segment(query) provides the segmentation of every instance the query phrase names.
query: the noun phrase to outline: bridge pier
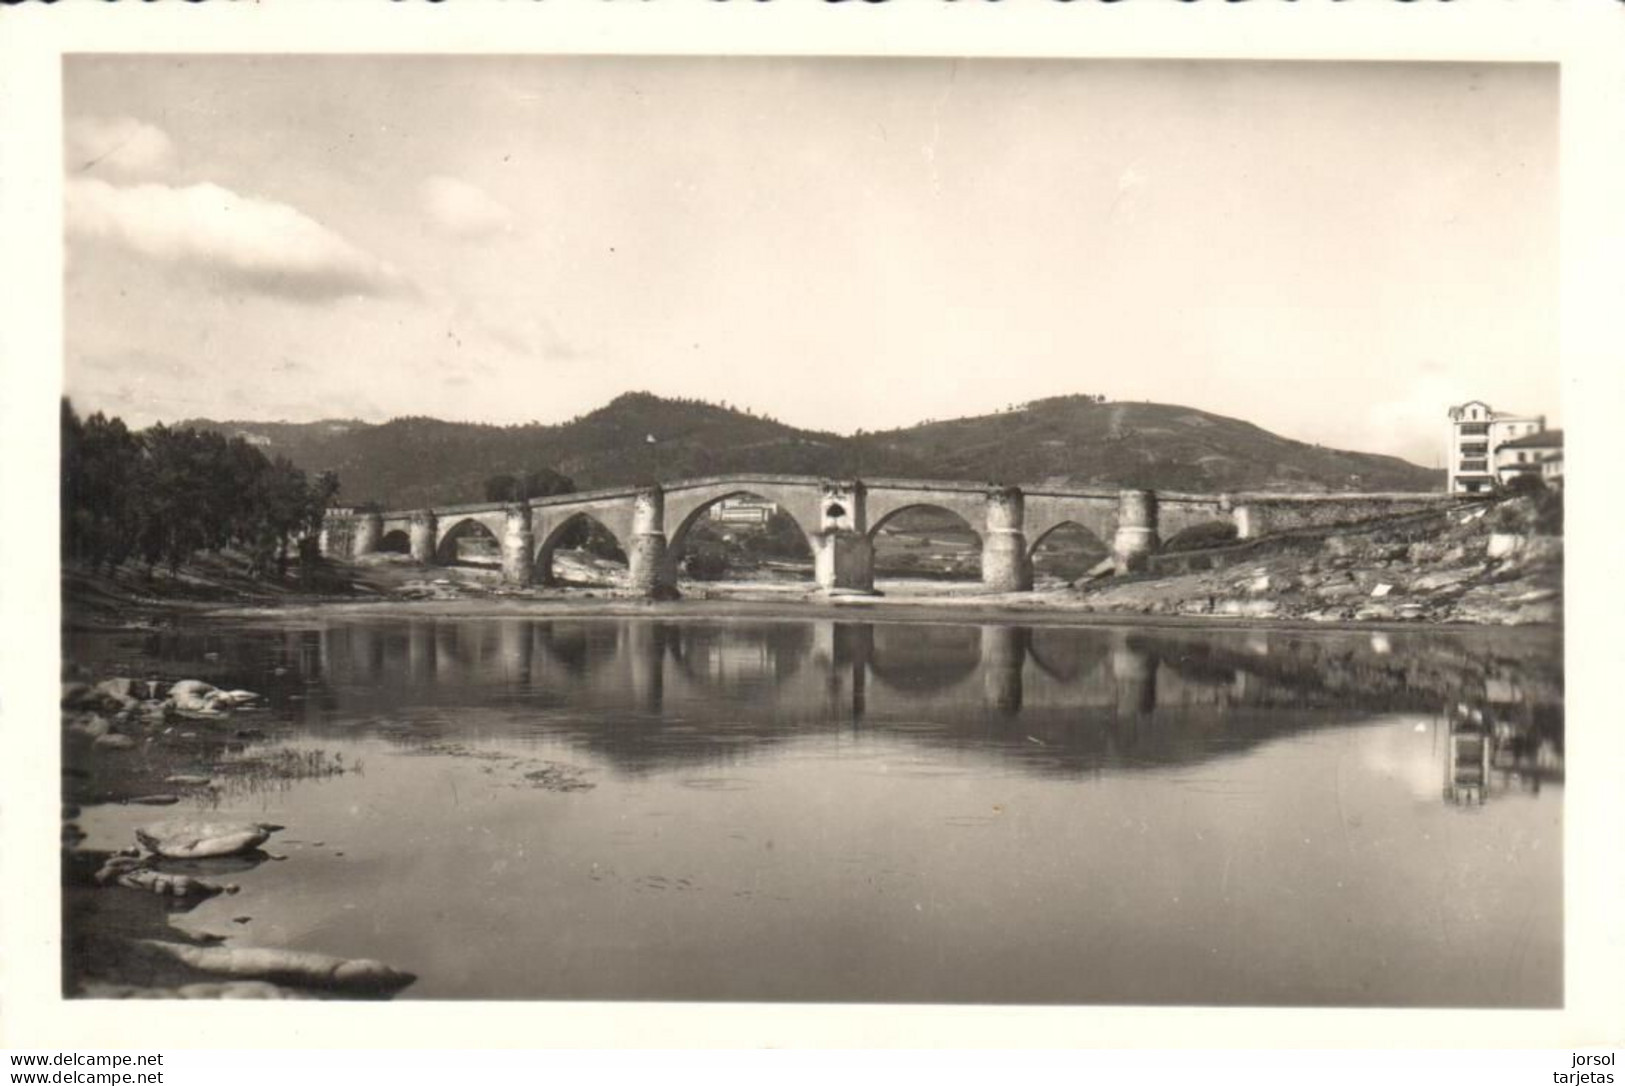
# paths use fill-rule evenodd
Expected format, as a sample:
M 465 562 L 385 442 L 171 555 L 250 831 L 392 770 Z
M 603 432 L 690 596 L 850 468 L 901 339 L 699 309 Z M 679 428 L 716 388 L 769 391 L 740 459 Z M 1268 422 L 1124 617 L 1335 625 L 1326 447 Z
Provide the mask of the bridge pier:
M 658 713 L 663 708 L 665 640 L 666 626 L 657 622 L 634 621 L 623 626 L 623 653 L 628 662 L 630 685 L 636 705 L 644 711 Z
M 434 674 L 435 647 L 434 630 L 430 622 L 426 620 L 414 619 L 409 622 L 407 630 L 408 648 L 408 677 L 411 681 L 421 683 L 432 681 Z
M 356 518 L 352 546 L 352 556 L 359 557 L 377 552 L 383 533 L 383 517 L 381 512 L 371 511 L 363 513 Z
M 866 489 L 861 481 L 839 482 L 824 480 L 820 488 L 820 527 L 814 538 L 815 577 L 820 588 L 828 593 L 874 595 L 873 546 L 867 535 Z
M 1150 715 L 1156 709 L 1156 682 L 1159 665 L 1156 658 L 1131 642 L 1127 635 L 1118 634 L 1111 648 L 1110 669 L 1112 673 L 1116 716 L 1122 717 Z
M 502 567 L 502 582 L 509 585 L 526 586 L 531 583 L 534 563 L 533 551 L 534 545 L 529 506 L 523 503 L 504 505 L 505 519 L 504 531 L 501 541 Z
M 1024 626 L 991 625 L 981 627 L 981 669 L 987 706 L 1007 715 L 1019 714 L 1023 701 L 1023 672 L 1030 641 L 1030 630 Z
M 410 552 L 413 559 L 418 562 L 427 565 L 435 564 L 438 518 L 432 510 L 426 509 L 412 513 L 410 523 Z
M 1159 547 L 1156 492 L 1145 490 L 1122 490 L 1119 496 L 1118 525 L 1113 542 L 1113 554 L 1115 570 L 1119 574 L 1139 571 L 1144 568 L 1147 558 Z
M 1030 591 L 1033 586 L 1033 571 L 1024 533 L 1024 495 L 1018 486 L 992 487 L 987 494 L 987 509 L 982 554 L 982 581 L 985 587 L 994 592 Z
M 674 599 L 678 597 L 675 564 L 668 561 L 667 538 L 664 532 L 664 491 L 659 485 L 639 488 L 634 498 L 632 535 L 626 544 L 631 588 L 636 593 L 654 599 Z

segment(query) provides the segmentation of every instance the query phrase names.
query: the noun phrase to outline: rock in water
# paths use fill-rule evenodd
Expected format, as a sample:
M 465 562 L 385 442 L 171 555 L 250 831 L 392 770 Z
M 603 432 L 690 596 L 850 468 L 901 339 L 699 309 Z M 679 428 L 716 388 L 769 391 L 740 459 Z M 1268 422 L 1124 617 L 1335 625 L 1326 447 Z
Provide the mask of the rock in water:
M 253 692 L 245 690 L 235 690 L 231 691 L 216 691 L 212 698 L 218 703 L 232 706 L 245 704 L 257 700 L 259 695 Z
M 245 822 L 204 822 L 188 820 L 172 820 L 140 828 L 135 831 L 138 840 L 151 851 L 168 858 L 189 859 L 232 855 L 252 850 L 264 843 L 272 833 L 283 828 L 276 824 Z
M 174 684 L 169 691 L 169 699 L 177 709 L 183 712 L 216 712 L 228 703 L 222 700 L 223 692 L 211 685 L 198 680 L 183 680 Z
M 344 991 L 371 992 L 389 992 L 403 988 L 417 980 L 414 974 L 398 970 L 372 959 L 347 959 L 311 952 L 264 948 L 186 945 L 156 940 L 140 940 L 141 944 L 159 951 L 185 965 L 208 974 L 242 980 L 260 980 L 280 984 Z
M 146 867 L 145 861 L 131 857 L 115 856 L 110 858 L 94 876 L 97 883 L 103 885 L 112 882 L 124 887 L 148 891 L 160 895 L 180 898 L 213 896 L 227 890 L 224 886 L 191 876 L 166 874 Z

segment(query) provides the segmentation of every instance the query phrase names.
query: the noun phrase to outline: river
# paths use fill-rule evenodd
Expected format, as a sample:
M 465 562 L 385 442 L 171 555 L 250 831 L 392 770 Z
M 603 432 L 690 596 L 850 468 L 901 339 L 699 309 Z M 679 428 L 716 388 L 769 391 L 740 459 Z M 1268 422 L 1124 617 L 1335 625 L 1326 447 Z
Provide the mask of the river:
M 197 728 L 234 728 L 233 764 L 200 766 L 220 787 L 169 812 L 107 804 L 83 812 L 87 848 L 124 848 L 141 823 L 194 812 L 282 823 L 264 859 L 230 875 L 242 890 L 173 915 L 174 925 L 244 943 L 377 958 L 420 975 L 400 999 L 743 1000 L 1546 1008 L 1562 1004 L 1562 648 L 1557 634 L 1478 630 L 1334 631 L 685 618 L 347 618 L 267 625 L 220 621 L 178 632 L 72 633 L 65 651 L 103 674 L 200 679 L 262 693 L 262 708 Z

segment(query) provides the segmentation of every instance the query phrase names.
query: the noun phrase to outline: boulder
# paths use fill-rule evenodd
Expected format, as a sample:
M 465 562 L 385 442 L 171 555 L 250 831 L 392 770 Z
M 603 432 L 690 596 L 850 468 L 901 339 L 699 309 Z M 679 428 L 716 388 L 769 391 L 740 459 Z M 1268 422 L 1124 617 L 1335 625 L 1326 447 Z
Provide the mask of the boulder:
M 96 740 L 111 733 L 111 723 L 106 719 L 91 713 L 84 713 L 68 720 L 67 731 L 73 734 Z
M 68 708 L 90 708 L 95 707 L 99 700 L 94 687 L 84 682 L 73 681 L 62 683 L 60 706 Z
M 1522 550 L 1525 544 L 1525 537 L 1516 533 L 1495 532 L 1490 535 L 1486 549 L 1486 556 L 1493 561 L 1510 557 Z
M 136 745 L 135 740 L 128 736 L 115 733 L 107 733 L 96 738 L 94 744 L 96 748 L 107 750 L 124 750 L 133 749 Z
M 276 824 L 248 822 L 209 822 L 178 819 L 138 828 L 135 832 L 137 839 L 146 847 L 158 855 L 170 858 L 187 859 L 233 855 L 250 851 L 264 843 L 272 833 L 283 828 Z
M 160 872 L 145 866 L 145 861 L 128 857 L 114 856 L 107 861 L 94 877 L 98 884 L 115 883 L 120 886 L 147 891 L 162 896 L 182 898 L 192 897 L 201 898 L 214 896 L 227 890 L 222 885 L 185 875 L 176 875 Z
M 1271 599 L 1224 599 L 1216 602 L 1213 613 L 1221 615 L 1252 617 L 1265 617 L 1275 614 L 1279 607 L 1278 601 Z
M 1462 568 L 1450 570 L 1442 570 L 1424 574 L 1416 578 L 1412 583 L 1412 590 L 1418 592 L 1430 592 L 1462 585 L 1474 578 L 1476 571 L 1470 568 Z
M 146 695 L 146 683 L 141 683 L 138 690 L 136 681 L 123 677 L 104 680 L 96 685 L 95 689 L 106 699 L 116 703 L 122 707 L 132 705 Z
M 371 959 L 346 959 L 312 952 L 265 948 L 187 945 L 156 940 L 139 940 L 142 944 L 200 972 L 241 980 L 260 980 L 272 983 L 339 991 L 392 992 L 415 982 L 416 976 Z
M 174 684 L 169 691 L 169 701 L 178 709 L 184 712 L 217 712 L 221 705 L 217 697 L 221 692 L 211 685 L 197 680 L 183 680 Z

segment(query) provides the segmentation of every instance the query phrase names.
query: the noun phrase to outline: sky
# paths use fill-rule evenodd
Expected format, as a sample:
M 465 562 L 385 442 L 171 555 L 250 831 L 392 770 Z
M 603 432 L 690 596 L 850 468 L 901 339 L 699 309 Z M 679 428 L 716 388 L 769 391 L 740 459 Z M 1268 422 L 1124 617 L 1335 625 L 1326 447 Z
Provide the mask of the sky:
M 1307 441 L 1440 463 L 1447 407 L 1471 399 L 1558 422 L 1558 91 L 1553 65 L 815 58 L 72 56 L 65 61 L 66 389 L 81 411 L 105 410 L 138 425 L 196 417 L 298 421 L 414 415 L 496 423 L 565 421 L 632 389 L 746 406 L 794 425 L 847 433 L 988 412 L 1037 398 L 1073 393 L 1187 404 Z

